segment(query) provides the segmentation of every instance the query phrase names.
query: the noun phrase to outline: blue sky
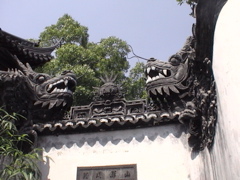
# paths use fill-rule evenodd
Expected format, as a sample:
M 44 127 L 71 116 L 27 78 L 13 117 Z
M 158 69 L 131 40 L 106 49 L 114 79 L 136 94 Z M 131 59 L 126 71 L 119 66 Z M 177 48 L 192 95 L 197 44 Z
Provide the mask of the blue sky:
M 191 10 L 188 5 L 179 6 L 175 0 L 70 0 L 14 0 L 1 0 L 0 5 L 0 28 L 8 32 L 26 39 L 33 38 L 38 39 L 39 35 L 44 29 L 45 27 L 56 23 L 58 19 L 66 13 L 70 15 L 82 25 L 87 26 L 89 30 L 89 40 L 92 42 L 99 42 L 101 38 L 106 38 L 110 36 L 115 36 L 125 41 L 133 47 L 135 53 L 140 56 L 146 58 L 153 57 L 162 60 L 166 60 L 173 54 L 179 50 L 183 45 L 187 37 L 191 35 L 191 29 L 194 19 L 190 16 Z M 129 60 L 131 67 L 139 60 L 135 58 Z

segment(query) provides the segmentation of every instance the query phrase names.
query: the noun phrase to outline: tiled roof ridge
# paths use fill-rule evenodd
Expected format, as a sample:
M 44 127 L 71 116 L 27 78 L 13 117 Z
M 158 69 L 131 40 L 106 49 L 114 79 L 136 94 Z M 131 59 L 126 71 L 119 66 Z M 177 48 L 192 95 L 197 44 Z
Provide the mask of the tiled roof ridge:
M 17 55 L 20 60 L 25 62 L 25 61 L 36 67 L 45 63 L 49 61 L 54 58 L 51 54 L 60 44 L 60 42 L 59 42 L 54 45 L 50 47 L 38 47 L 38 44 L 27 40 L 16 36 L 4 31 L 0 28 L 0 47 L 2 47 L 8 49 L 12 54 Z
M 178 122 L 178 118 L 181 112 L 176 112 L 172 114 L 166 112 L 154 111 L 150 112 L 138 114 L 131 114 L 119 116 L 107 117 L 100 117 L 78 120 L 73 120 L 73 119 L 57 121 L 58 122 L 38 123 L 33 125 L 34 130 L 40 135 L 63 134 L 81 133 L 88 132 L 99 131 L 103 131 L 123 129 L 132 129 L 142 127 L 146 127 L 159 125 L 169 123 L 174 123 Z

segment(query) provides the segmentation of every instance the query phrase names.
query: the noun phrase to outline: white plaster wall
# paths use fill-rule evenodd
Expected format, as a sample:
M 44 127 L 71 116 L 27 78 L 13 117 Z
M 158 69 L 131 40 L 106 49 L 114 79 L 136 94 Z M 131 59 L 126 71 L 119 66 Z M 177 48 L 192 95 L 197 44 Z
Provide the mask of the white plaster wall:
M 219 108 L 217 129 L 215 141 L 211 159 L 212 159 L 213 170 L 215 178 L 219 180 L 240 180 L 240 170 L 239 172 L 240 164 L 240 93 L 240 55 L 239 57 L 240 49 L 240 0 L 228 0 L 221 12 L 218 19 L 215 32 L 213 66 L 217 87 Z
M 203 156 L 198 154 L 192 154 L 187 142 L 187 136 L 185 126 L 178 124 L 170 125 L 140 129 L 105 132 L 104 132 L 69 135 L 49 136 L 40 137 L 39 142 L 39 147 L 44 147 L 44 156 L 49 156 L 52 160 L 47 161 L 40 166 L 43 173 L 43 180 L 76 180 L 77 167 L 88 166 L 103 166 L 129 164 L 137 164 L 137 172 L 138 180 L 186 180 L 190 179 L 195 180 L 205 180 L 206 176 L 203 164 Z

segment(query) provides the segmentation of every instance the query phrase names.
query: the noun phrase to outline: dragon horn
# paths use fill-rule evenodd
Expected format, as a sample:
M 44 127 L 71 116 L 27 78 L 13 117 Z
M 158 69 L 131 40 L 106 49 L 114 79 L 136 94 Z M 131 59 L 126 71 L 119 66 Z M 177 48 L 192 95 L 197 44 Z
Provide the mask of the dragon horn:
M 16 55 L 14 55 L 14 58 L 18 64 L 20 68 L 24 73 L 25 74 L 27 75 L 28 74 L 31 72 L 33 72 L 33 71 L 29 64 L 27 62 L 26 66 L 18 59 Z
M 27 67 L 29 71 L 33 71 L 33 70 L 28 62 L 27 64 L 26 62 L 26 67 Z

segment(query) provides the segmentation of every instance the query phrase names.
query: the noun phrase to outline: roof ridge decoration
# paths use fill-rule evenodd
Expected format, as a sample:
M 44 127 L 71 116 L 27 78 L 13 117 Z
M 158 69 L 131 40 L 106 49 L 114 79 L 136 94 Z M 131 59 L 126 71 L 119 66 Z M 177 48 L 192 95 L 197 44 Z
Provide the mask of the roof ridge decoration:
M 67 119 L 58 123 L 36 124 L 33 127 L 41 134 L 65 133 L 78 132 L 101 131 L 117 129 L 146 127 L 170 123 L 180 122 L 188 126 L 190 136 L 189 143 L 193 150 L 202 150 L 205 148 L 211 148 L 214 142 L 215 128 L 217 120 L 217 102 L 214 77 L 212 70 L 212 62 L 213 36 L 218 15 L 226 0 L 214 0 L 210 2 L 207 0 L 198 0 L 198 2 L 192 4 L 193 15 L 196 19 L 196 24 L 193 24 L 192 31 L 192 36 L 188 37 L 182 49 L 175 54 L 171 56 L 167 62 L 160 61 L 152 58 L 148 60 L 145 71 L 146 77 L 146 89 L 151 99 L 150 104 L 145 101 L 127 101 L 123 98 L 108 98 L 104 99 L 104 91 L 99 88 L 97 99 L 89 105 L 72 107 Z M 115 85 L 111 85 L 105 92 L 113 92 Z M 142 109 L 135 114 L 131 105 L 136 105 L 137 109 Z M 131 109 L 129 114 L 128 109 Z
M 100 78 L 104 84 L 100 87 L 95 87 L 95 96 L 93 100 L 95 101 L 99 100 L 112 101 L 116 99 L 121 99 L 123 98 L 123 94 L 122 89 L 120 85 L 114 83 L 115 79 L 116 81 L 117 76 L 112 73 L 109 75 L 105 74 L 107 75 L 100 77 Z
M 193 26 L 192 36 L 189 37 L 181 50 L 170 57 L 168 63 L 154 59 L 149 59 L 146 65 L 146 75 L 147 79 L 146 86 L 151 102 L 149 103 L 142 99 L 130 101 L 126 101 L 120 86 L 113 82 L 117 78 L 113 75 L 102 77 L 104 84 L 100 87 L 96 89 L 96 96 L 91 104 L 84 106 L 75 106 L 71 107 L 72 96 L 76 83 L 76 78 L 74 74 L 68 71 L 64 72 L 58 77 L 53 78 L 48 75 L 44 74 L 35 73 L 30 67 L 40 66 L 51 58 L 48 49 L 33 47 L 36 44 L 27 43 L 23 40 L 0 30 L 0 63 L 5 67 L 0 70 L 0 82 L 4 84 L 0 103 L 9 111 L 19 113 L 27 117 L 27 122 L 21 121 L 18 127 L 26 132 L 26 130 L 34 130 L 40 135 L 68 133 L 75 133 L 146 127 L 160 125 L 168 123 L 185 123 L 189 128 L 190 137 L 189 143 L 193 150 L 202 150 L 207 147 L 209 148 L 213 145 L 217 116 L 216 95 L 215 84 L 211 64 L 213 44 L 213 36 L 216 22 L 219 13 L 226 0 L 198 0 L 198 3 L 194 3 L 193 16 L 196 17 L 196 22 Z M 62 114 L 70 107 L 70 113 L 63 118 L 57 115 Z M 24 54 L 24 47 L 26 51 Z
M 98 122 L 105 121 L 102 119 L 110 119 L 113 121 L 121 121 L 128 116 L 134 116 L 138 114 L 143 114 L 146 110 L 146 100 L 141 99 L 137 100 L 130 101 L 126 101 L 123 94 L 121 86 L 115 83 L 114 82 L 118 76 L 111 74 L 109 75 L 105 75 L 105 77 L 100 77 L 104 84 L 100 88 L 96 88 L 96 92 L 92 102 L 88 105 L 84 106 L 76 106 L 71 108 L 69 119 L 76 121 L 81 120 L 85 122 L 91 120 L 95 120 Z

